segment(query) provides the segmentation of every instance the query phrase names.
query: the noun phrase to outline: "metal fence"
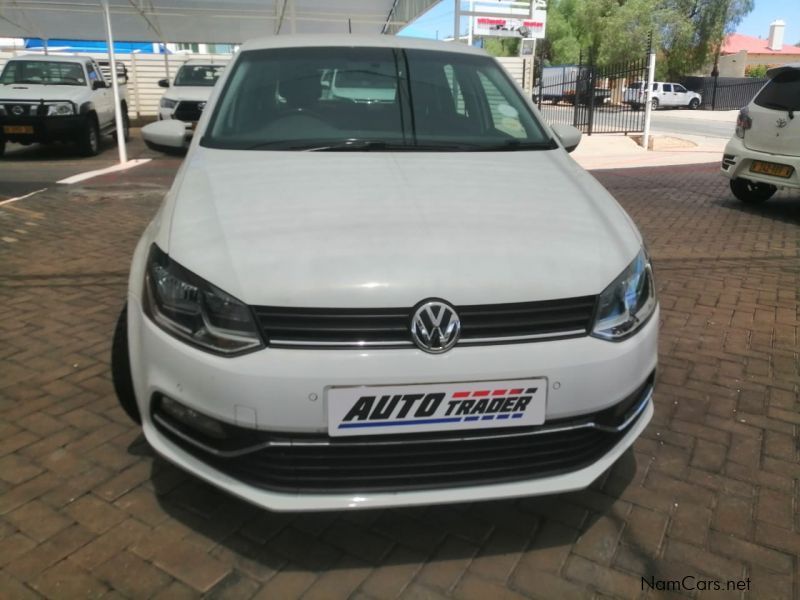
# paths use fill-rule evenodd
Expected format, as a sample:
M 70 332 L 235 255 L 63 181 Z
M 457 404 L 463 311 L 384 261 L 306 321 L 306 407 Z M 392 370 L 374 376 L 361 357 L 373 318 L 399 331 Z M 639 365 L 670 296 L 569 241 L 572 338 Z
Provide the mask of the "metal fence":
M 687 77 L 682 81 L 685 87 L 702 95 L 702 101 L 701 108 L 708 110 L 730 110 L 739 109 L 747 105 L 769 79 L 765 78 L 753 78 L 747 77 L 741 78 L 719 77 Z
M 646 82 L 648 65 L 647 53 L 642 58 L 624 63 L 602 67 L 595 66 L 591 60 L 585 62 L 581 59 L 577 65 L 564 65 L 539 69 L 537 84 L 534 89 L 534 99 L 545 119 L 551 124 L 571 124 L 588 135 L 595 133 L 634 133 L 644 131 L 645 113 L 641 107 L 626 96 L 627 87 L 635 82 Z

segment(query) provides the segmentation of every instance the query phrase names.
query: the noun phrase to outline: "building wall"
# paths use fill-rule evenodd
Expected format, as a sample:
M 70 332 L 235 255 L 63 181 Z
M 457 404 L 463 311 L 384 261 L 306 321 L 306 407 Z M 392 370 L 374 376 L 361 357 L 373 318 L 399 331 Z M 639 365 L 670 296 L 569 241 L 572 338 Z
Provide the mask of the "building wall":
M 720 56 L 718 65 L 720 77 L 744 77 L 747 66 L 764 65 L 781 65 L 796 62 L 800 62 L 800 54 L 791 55 L 787 54 L 749 53 L 743 50 L 738 53 L 728 55 Z

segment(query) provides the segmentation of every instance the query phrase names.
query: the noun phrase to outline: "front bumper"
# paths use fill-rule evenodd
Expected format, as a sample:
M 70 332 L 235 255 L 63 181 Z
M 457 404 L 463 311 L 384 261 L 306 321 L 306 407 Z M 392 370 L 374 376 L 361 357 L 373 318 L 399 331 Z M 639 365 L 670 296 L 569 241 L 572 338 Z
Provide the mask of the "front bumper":
M 86 126 L 86 116 L 80 115 L 50 117 L 28 116 L 17 117 L 8 115 L 0 115 L 0 136 L 7 141 L 25 143 L 47 143 L 57 141 L 75 141 L 84 130 Z M 17 128 L 22 127 L 32 128 L 32 133 L 12 133 L 8 131 L 7 127 Z
M 494 380 L 543 376 L 548 377 L 547 421 L 575 418 L 607 409 L 638 390 L 656 367 L 658 310 L 635 336 L 616 344 L 589 337 L 524 344 L 456 348 L 444 355 L 433 356 L 416 350 L 288 350 L 271 348 L 234 358 L 220 357 L 192 348 L 161 331 L 143 313 L 137 297 L 130 295 L 128 327 L 132 374 L 146 438 L 161 455 L 202 479 L 248 501 L 272 510 L 316 510 L 443 503 L 554 493 L 585 488 L 604 471 L 636 440 L 654 412 L 650 396 L 641 399 L 641 410 L 633 422 L 589 461 L 567 472 L 550 473 L 546 476 L 494 483 L 421 489 L 345 491 L 293 491 L 254 485 L 217 468 L 158 427 L 153 418 L 151 400 L 161 393 L 213 418 L 238 427 L 263 430 L 285 437 L 323 436 L 327 430 L 326 394 L 329 386 L 403 384 L 450 381 Z
M 741 178 L 770 184 L 780 187 L 800 189 L 800 155 L 795 156 L 776 154 L 748 149 L 741 138 L 733 137 L 725 147 L 721 169 L 722 174 L 729 179 Z M 792 166 L 794 170 L 790 177 L 784 178 L 750 171 L 751 164 L 756 160 Z

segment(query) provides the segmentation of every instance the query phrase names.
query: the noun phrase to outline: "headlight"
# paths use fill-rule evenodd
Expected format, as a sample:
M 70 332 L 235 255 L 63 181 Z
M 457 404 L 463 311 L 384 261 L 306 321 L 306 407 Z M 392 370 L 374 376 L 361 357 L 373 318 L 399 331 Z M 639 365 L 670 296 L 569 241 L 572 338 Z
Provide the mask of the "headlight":
M 68 116 L 74 114 L 74 105 L 70 102 L 59 102 L 55 103 L 47 104 L 47 116 Z
M 657 303 L 651 265 L 643 249 L 628 267 L 600 294 L 592 335 L 607 340 L 617 341 L 627 338 L 645 324 L 654 311 Z
M 160 101 L 160 107 L 166 109 L 171 109 L 173 108 L 177 105 L 178 101 L 174 100 L 168 98 L 162 97 Z
M 234 355 L 262 347 L 262 342 L 249 308 L 238 300 L 177 264 L 154 244 L 149 253 L 145 279 L 145 288 L 143 302 L 145 311 L 154 322 L 167 332 L 191 344 L 212 352 L 225 355 Z

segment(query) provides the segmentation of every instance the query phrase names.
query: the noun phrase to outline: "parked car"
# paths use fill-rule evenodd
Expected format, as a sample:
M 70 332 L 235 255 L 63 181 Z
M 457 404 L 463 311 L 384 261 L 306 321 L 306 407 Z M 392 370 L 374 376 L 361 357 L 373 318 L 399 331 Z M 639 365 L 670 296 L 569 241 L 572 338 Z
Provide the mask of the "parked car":
M 651 106 L 653 111 L 661 107 L 683 107 L 695 110 L 702 104 L 702 96 L 696 92 L 690 91 L 680 84 L 663 82 L 653 82 Z M 632 110 L 642 110 L 646 104 L 647 88 L 646 82 L 637 81 L 629 84 L 623 95 L 623 103 L 631 106 Z
M 0 158 L 4 154 L 6 142 L 14 142 L 26 145 L 33 143 L 75 142 L 82 155 L 93 156 L 99 152 L 101 135 L 116 133 L 114 96 L 110 83 L 106 81 L 97 63 L 90 57 L 56 55 L 25 55 L 9 59 L 0 75 Z M 123 117 L 124 139 L 128 139 L 127 91 L 124 79 L 119 83 L 120 103 Z
M 578 145 L 581 134 L 571 126 L 548 126 L 497 62 L 481 50 L 467 46 L 391 36 L 279 36 L 244 44 L 218 83 L 192 137 L 181 171 L 133 253 L 127 304 L 114 335 L 112 369 L 120 404 L 140 424 L 151 447 L 185 470 L 250 502 L 275 510 L 313 510 L 455 502 L 554 493 L 586 487 L 626 451 L 650 421 L 657 355 L 658 309 L 650 263 L 637 227 L 607 191 L 566 154 Z M 326 94 L 322 76 L 327 70 L 374 85 L 383 101 L 359 102 Z M 143 127 L 143 137 L 179 148 L 190 134 L 178 120 L 164 120 Z M 388 102 L 387 81 L 396 89 Z
M 169 119 L 177 119 L 194 125 L 199 119 L 213 88 L 227 61 L 223 62 L 195 59 L 190 59 L 180 67 L 171 85 L 168 79 L 163 79 L 158 82 L 160 87 L 168 88 L 160 100 L 158 115 L 158 120 Z
M 768 200 L 780 188 L 800 189 L 800 62 L 769 69 L 767 73 L 769 80 L 748 105 L 741 110 L 738 116 L 735 133 L 726 146 L 721 167 L 723 175 L 729 178 L 732 192 L 740 201 L 748 203 L 758 203 Z

